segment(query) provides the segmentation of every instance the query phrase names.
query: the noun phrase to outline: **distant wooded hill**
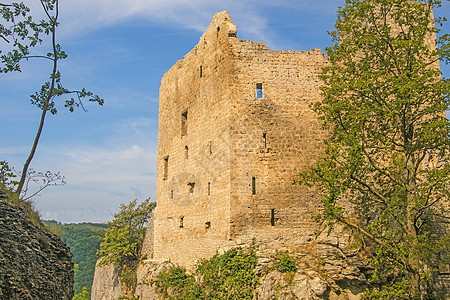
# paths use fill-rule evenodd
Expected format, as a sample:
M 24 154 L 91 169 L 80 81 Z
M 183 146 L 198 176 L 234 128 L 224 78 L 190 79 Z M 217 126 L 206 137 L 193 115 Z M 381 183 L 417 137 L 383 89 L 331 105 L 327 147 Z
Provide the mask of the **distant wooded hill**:
M 103 224 L 90 223 L 70 224 L 62 224 L 56 221 L 53 220 L 49 221 L 43 221 L 47 228 L 59 235 L 64 242 L 70 247 L 73 257 L 73 261 L 75 265 L 75 273 L 74 286 L 75 294 L 80 294 L 84 286 L 87 289 L 90 297 L 91 288 L 95 269 L 95 265 L 98 258 L 97 252 L 103 239 L 107 225 Z

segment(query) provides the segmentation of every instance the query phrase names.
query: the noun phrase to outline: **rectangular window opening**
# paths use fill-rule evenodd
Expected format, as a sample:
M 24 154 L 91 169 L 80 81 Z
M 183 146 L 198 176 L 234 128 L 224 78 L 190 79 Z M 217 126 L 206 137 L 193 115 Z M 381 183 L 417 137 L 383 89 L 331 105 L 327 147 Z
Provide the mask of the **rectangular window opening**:
M 168 164 L 169 156 L 167 156 L 163 158 L 164 162 L 163 178 L 163 180 L 166 180 L 168 177 Z
M 189 157 L 189 150 L 188 146 L 185 146 L 185 159 L 188 159 Z
M 264 98 L 263 97 L 262 83 L 257 83 L 256 86 L 256 94 L 258 99 Z
M 200 77 L 203 77 L 203 69 L 201 65 L 200 68 Z
M 174 193 L 173 189 L 172 191 L 171 189 L 170 198 L 173 199 Z
M 265 133 L 263 133 L 263 138 L 264 148 L 267 148 L 267 134 Z
M 275 209 L 271 209 L 271 226 L 275 226 Z
M 181 115 L 181 136 L 186 136 L 187 134 L 187 124 L 188 116 L 188 112 L 186 109 Z
M 210 195 L 211 191 L 211 184 L 212 183 L 208 182 L 207 191 L 208 197 Z
M 205 228 L 208 229 L 211 227 L 211 222 L 207 221 L 209 222 L 205 222 Z
M 252 195 L 255 195 L 256 193 L 256 177 L 252 177 Z
M 180 219 L 179 227 L 182 228 L 184 227 L 184 216 L 181 216 Z

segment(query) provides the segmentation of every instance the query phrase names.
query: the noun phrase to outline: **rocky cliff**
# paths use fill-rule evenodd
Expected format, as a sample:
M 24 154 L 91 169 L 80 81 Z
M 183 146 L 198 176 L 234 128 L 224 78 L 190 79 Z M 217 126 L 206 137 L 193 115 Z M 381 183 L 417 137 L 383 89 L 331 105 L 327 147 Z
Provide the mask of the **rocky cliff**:
M 255 239 L 249 240 L 244 237 L 240 240 L 232 241 L 224 248 L 217 250 L 220 254 L 234 247 L 247 248 L 256 241 L 256 254 L 258 261 L 255 271 L 259 283 L 253 293 L 253 299 L 263 300 L 278 299 L 290 300 L 297 299 L 309 300 L 314 299 L 356 300 L 362 298 L 362 293 L 367 287 L 366 278 L 368 270 L 362 262 L 363 260 L 359 251 L 351 246 L 352 242 L 352 237 L 350 232 L 341 228 L 330 235 L 324 233 L 317 237 L 312 234 L 294 238 L 285 234 L 268 237 L 263 232 L 259 236 L 255 231 L 252 235 Z M 153 283 L 161 271 L 172 266 L 172 263 L 152 260 L 142 260 L 137 271 L 137 285 L 134 295 L 140 299 L 152 300 L 165 299 Z M 96 267 L 94 283 L 92 290 L 92 300 L 116 300 L 122 296 L 122 285 L 117 271 L 111 266 Z M 290 256 L 297 267 L 296 272 L 281 272 L 276 268 L 277 258 L 280 254 Z
M 44 229 L 36 222 L 31 221 L 26 210 L 22 208 L 3 202 L 7 196 L 0 189 L 0 299 L 73 299 L 73 282 L 74 278 L 72 257 L 69 247 L 58 237 Z

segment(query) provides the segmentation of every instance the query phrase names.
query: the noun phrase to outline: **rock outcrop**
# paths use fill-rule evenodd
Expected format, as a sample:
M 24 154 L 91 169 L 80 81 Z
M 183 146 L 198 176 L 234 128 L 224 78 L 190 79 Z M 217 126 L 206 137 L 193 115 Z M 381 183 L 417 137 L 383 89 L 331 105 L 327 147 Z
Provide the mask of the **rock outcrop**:
M 258 260 L 255 272 L 259 279 L 259 283 L 254 291 L 253 299 L 264 300 L 278 299 L 283 300 L 305 300 L 320 299 L 353 300 L 362 299 L 363 293 L 367 287 L 366 277 L 371 272 L 364 264 L 364 259 L 358 249 L 352 247 L 352 233 L 339 226 L 330 234 L 324 233 L 316 237 L 313 233 L 308 236 L 299 237 L 294 244 L 292 236 L 282 235 L 269 237 L 265 234 L 258 235 L 255 231 L 252 236 L 257 237 L 253 242 L 244 237 L 240 240 L 233 241 L 217 251 L 221 254 L 234 247 L 249 248 L 252 243 L 257 244 L 256 253 Z M 153 283 L 161 271 L 174 265 L 173 263 L 150 260 L 142 260 L 139 265 L 137 272 L 137 285 L 134 295 L 140 299 L 151 300 L 166 299 L 158 291 Z M 91 300 L 115 300 L 123 296 L 123 287 L 117 272 L 112 266 L 97 266 Z M 278 257 L 287 255 L 291 257 L 297 268 L 297 272 L 280 272 L 277 267 Z
M 68 300 L 72 299 L 74 293 L 73 288 L 74 278 L 72 257 L 69 247 L 62 242 L 60 238 L 30 221 L 25 210 L 19 207 L 2 202 L 6 196 L 0 190 L 0 299 L 55 299 Z
M 120 277 L 120 273 L 118 269 L 114 267 L 114 264 L 100 265 L 98 261 L 95 270 L 93 284 L 91 290 L 91 299 L 101 300 L 118 299 L 123 295 L 124 291 L 124 287 Z

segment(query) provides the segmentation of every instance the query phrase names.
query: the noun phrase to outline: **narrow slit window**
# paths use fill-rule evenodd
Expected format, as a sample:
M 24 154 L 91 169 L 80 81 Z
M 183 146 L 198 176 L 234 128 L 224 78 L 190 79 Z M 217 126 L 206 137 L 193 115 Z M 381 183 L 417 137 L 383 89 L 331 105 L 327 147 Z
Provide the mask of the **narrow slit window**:
M 203 77 L 203 69 L 201 65 L 200 68 L 200 77 Z
M 167 156 L 163 158 L 164 162 L 163 178 L 163 180 L 166 180 L 168 177 L 168 166 L 169 156 Z
M 187 124 L 188 116 L 188 112 L 186 109 L 181 115 L 181 136 L 186 136 L 187 134 Z
M 256 94 L 258 99 L 264 98 L 263 97 L 262 83 L 257 83 L 256 86 Z
M 263 133 L 263 138 L 264 148 L 267 148 L 267 134 L 265 133 Z
M 209 222 L 205 222 L 205 228 L 208 229 L 211 227 L 211 222 L 207 221 Z
M 188 159 L 189 157 L 189 150 L 188 146 L 185 146 L 185 159 Z
M 170 193 L 170 197 L 172 200 L 174 196 L 174 192 L 172 189 Z
M 184 216 L 181 216 L 180 219 L 179 227 L 182 228 L 184 227 Z
M 211 192 L 211 184 L 212 183 L 208 182 L 207 191 L 207 195 L 209 196 Z
M 275 209 L 271 209 L 271 219 L 270 223 L 271 221 L 271 226 L 275 226 Z
M 255 195 L 256 193 L 256 177 L 252 177 L 252 195 Z

